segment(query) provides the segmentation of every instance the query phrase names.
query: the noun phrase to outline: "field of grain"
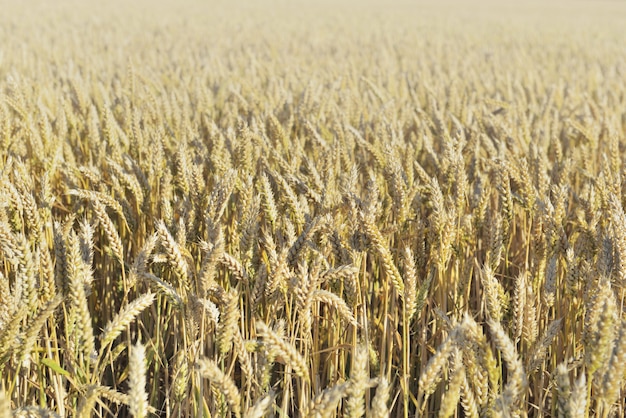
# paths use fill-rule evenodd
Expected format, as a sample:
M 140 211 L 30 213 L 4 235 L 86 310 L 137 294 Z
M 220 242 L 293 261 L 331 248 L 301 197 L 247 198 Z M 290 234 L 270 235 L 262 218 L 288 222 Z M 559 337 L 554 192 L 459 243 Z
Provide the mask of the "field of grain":
M 551 417 L 624 416 L 626 412 L 626 164 L 626 1 L 481 2 L 477 1 L 195 1 L 0 1 L 0 418 L 17 417 Z

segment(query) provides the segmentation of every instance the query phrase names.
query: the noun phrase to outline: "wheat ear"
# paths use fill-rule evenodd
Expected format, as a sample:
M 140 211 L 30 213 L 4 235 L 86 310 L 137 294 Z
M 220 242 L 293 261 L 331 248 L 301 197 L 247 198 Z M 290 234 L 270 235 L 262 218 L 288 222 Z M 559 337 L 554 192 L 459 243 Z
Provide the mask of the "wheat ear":
M 350 385 L 348 389 L 348 398 L 346 403 L 347 417 L 354 418 L 361 418 L 365 413 L 365 401 L 364 397 L 366 389 L 369 387 L 368 352 L 367 346 L 359 343 L 354 349 L 349 381 Z
M 144 310 L 152 304 L 155 298 L 154 293 L 148 293 L 139 297 L 121 309 L 111 321 L 104 328 L 101 339 L 101 347 L 104 348 L 114 341 L 126 327 L 129 324 Z
M 143 418 L 147 416 L 149 407 L 148 400 L 148 394 L 146 391 L 146 375 L 147 371 L 145 349 L 143 345 L 139 342 L 132 347 L 130 353 L 128 382 L 129 380 L 129 408 L 132 415 L 137 418 Z
M 389 397 L 389 393 L 390 387 L 389 382 L 385 376 L 381 376 L 378 385 L 376 389 L 376 394 L 372 400 L 370 412 L 370 418 L 389 418 L 390 414 L 388 405 Z
M 11 418 L 13 415 L 11 411 L 11 401 L 6 395 L 3 389 L 0 386 L 0 418 Z
M 527 387 L 527 383 L 525 371 L 514 344 L 508 336 L 500 323 L 492 320 L 488 321 L 492 337 L 496 345 L 501 352 L 503 357 L 507 364 L 508 377 L 508 381 L 501 395 L 496 401 L 496 409 L 505 412 L 511 408 L 520 401 Z
M 367 214 L 360 213 L 360 218 L 364 232 L 372 243 L 374 248 L 381 258 L 382 263 L 386 274 L 391 281 L 396 291 L 401 298 L 404 298 L 404 282 L 393 260 L 393 258 L 386 242 L 377 226 L 374 223 Z
M 196 365 L 198 372 L 202 377 L 209 379 L 212 385 L 218 389 L 224 396 L 232 412 L 238 417 L 241 415 L 241 396 L 233 380 L 222 371 L 214 361 L 207 358 L 201 358 Z
M 33 406 L 27 406 L 15 409 L 12 414 L 13 418 L 60 418 L 60 416 L 54 412 L 46 408 L 39 407 Z
M 326 389 L 311 400 L 306 412 L 303 416 L 314 418 L 330 418 L 336 416 L 336 411 L 337 405 L 341 400 L 347 394 L 350 384 L 346 382 L 337 384 Z
M 308 381 L 309 377 L 308 367 L 307 363 L 300 353 L 296 349 L 296 348 L 284 341 L 282 337 L 272 330 L 264 323 L 259 320 L 256 324 L 257 331 L 269 347 L 270 355 L 274 357 L 280 356 L 294 371 L 297 375 Z
M 262 397 L 245 413 L 244 418 L 261 418 L 266 417 L 270 409 L 275 402 L 276 395 L 272 391 Z

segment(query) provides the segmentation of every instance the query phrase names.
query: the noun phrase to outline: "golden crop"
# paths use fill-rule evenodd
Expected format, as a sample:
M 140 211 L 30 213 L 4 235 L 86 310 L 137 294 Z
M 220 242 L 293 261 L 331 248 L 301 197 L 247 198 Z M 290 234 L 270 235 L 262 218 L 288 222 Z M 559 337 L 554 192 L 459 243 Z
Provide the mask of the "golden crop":
M 0 1 L 0 418 L 42 416 L 429 417 L 552 417 L 625 416 L 626 329 L 624 301 L 626 285 L 626 171 L 626 3 L 615 1 L 478 2 L 392 1 L 261 1 L 103 2 Z

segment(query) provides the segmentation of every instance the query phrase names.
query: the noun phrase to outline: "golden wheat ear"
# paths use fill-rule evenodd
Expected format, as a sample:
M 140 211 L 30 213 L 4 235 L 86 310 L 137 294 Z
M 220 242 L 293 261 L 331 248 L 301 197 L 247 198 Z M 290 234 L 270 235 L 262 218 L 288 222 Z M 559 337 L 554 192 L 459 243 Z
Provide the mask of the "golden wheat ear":
M 241 414 L 241 401 L 242 401 L 240 393 L 232 378 L 225 374 L 214 361 L 207 358 L 201 358 L 196 365 L 197 372 L 201 377 L 206 378 L 210 381 L 211 385 L 218 389 L 219 393 L 217 396 L 223 396 L 231 410 L 239 418 Z
M 148 393 L 146 392 L 147 374 L 146 354 L 144 346 L 140 342 L 130 347 L 128 382 L 129 388 L 128 397 L 129 409 L 132 417 L 143 418 L 147 417 L 149 408 L 148 399 Z

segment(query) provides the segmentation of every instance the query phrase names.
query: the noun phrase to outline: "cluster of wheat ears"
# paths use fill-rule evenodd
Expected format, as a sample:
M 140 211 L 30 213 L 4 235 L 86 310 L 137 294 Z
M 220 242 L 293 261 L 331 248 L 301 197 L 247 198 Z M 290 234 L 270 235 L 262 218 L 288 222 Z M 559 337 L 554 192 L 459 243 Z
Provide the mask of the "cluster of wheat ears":
M 624 416 L 626 372 L 626 215 L 625 211 L 626 55 L 616 2 L 558 17 L 529 9 L 525 15 L 486 8 L 446 16 L 433 5 L 396 4 L 394 8 L 296 5 L 278 1 L 234 6 L 212 1 L 180 5 L 65 2 L 62 6 L 31 0 L 18 5 L 6 2 L 0 21 L 0 298 L 0 417 L 70 416 L 405 417 Z

